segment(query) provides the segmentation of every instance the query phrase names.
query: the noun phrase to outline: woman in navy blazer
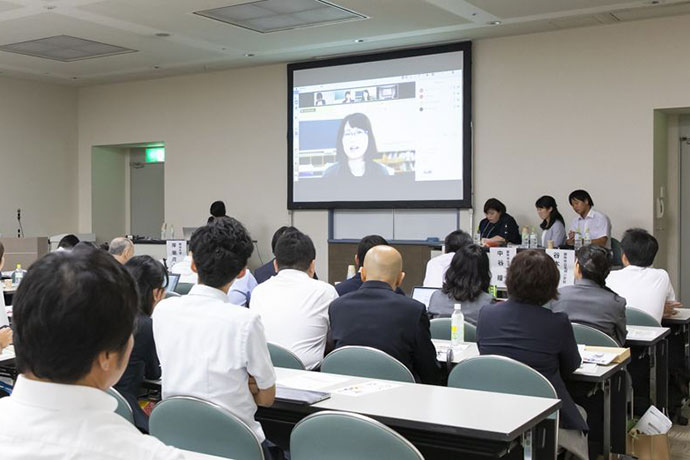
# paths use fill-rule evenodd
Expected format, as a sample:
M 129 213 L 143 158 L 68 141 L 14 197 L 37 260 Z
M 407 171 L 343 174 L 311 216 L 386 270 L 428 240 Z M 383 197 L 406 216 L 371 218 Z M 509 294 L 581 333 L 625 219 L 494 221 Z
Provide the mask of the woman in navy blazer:
M 555 313 L 542 306 L 558 296 L 559 272 L 555 263 L 544 251 L 530 250 L 518 253 L 509 266 L 506 280 L 509 300 L 503 303 L 484 306 L 479 315 L 477 331 L 477 339 L 480 355 L 502 355 L 519 361 L 538 371 L 551 382 L 562 402 L 560 414 L 560 429 L 573 430 L 580 448 L 575 450 L 587 452 L 587 442 L 583 432 L 588 431 L 588 426 L 567 390 L 563 378 L 571 374 L 579 367 L 581 360 L 570 321 L 565 313 Z

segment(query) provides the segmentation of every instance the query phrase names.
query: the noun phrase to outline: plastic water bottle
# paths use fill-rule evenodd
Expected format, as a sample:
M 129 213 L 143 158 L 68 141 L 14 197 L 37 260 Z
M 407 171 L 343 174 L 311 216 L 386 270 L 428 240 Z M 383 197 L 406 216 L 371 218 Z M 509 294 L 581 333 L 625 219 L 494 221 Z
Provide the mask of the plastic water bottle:
M 16 269 L 12 274 L 11 278 L 12 282 L 12 285 L 16 287 L 20 284 L 26 271 L 21 268 L 21 264 L 17 264 Z
M 480 231 L 478 226 L 473 236 L 473 243 L 476 245 L 481 245 L 481 236 Z
M 161 227 L 161 240 L 166 240 L 167 238 L 167 225 L 164 221 Z
M 529 236 L 529 247 L 532 248 L 537 248 L 538 246 L 538 240 L 536 232 L 534 227 L 532 227 L 531 232 Z
M 451 319 L 451 347 L 456 348 L 464 342 L 464 315 L 461 310 L 461 304 L 457 302 L 454 306 L 454 310 Z
M 588 229 L 586 229 L 585 232 L 584 241 L 584 245 L 590 245 L 591 243 L 591 238 L 590 233 Z
M 175 231 L 173 223 L 168 226 L 168 239 L 173 240 L 175 239 Z
M 575 234 L 574 239 L 574 246 L 575 250 L 576 250 L 582 247 L 583 243 L 583 241 L 580 233 L 578 230 Z
M 527 227 L 523 227 L 522 231 L 521 240 L 521 247 L 526 248 L 530 247 L 529 246 L 529 235 Z

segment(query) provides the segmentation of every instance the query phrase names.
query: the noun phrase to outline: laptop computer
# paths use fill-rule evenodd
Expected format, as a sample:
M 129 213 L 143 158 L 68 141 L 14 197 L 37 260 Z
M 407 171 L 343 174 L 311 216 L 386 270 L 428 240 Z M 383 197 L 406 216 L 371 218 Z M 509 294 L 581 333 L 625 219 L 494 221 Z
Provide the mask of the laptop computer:
M 182 228 L 183 232 L 183 238 L 188 241 L 191 237 L 194 232 L 195 231 L 196 231 L 198 227 L 184 227 Z
M 430 299 L 432 294 L 441 288 L 428 287 L 418 286 L 413 288 L 412 294 L 412 298 L 424 304 L 428 308 Z
M 168 283 L 166 287 L 166 292 L 174 292 L 175 289 L 178 283 L 180 278 L 180 274 L 173 274 L 169 273 L 168 276 Z

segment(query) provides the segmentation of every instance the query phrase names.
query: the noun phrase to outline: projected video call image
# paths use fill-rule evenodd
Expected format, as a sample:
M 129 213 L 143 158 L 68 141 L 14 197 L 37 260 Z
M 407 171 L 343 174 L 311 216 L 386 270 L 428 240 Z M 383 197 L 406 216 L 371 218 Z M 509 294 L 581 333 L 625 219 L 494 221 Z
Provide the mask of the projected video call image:
M 310 70 L 309 84 L 299 84 L 300 78 L 296 78 L 292 94 L 292 149 L 291 153 L 292 175 L 292 199 L 298 202 L 378 201 L 462 199 L 464 174 L 463 167 L 463 72 L 461 59 L 455 61 L 456 69 L 447 64 L 440 70 L 427 66 L 430 62 L 439 67 L 432 59 L 411 57 L 413 65 L 400 65 L 399 69 L 432 70 L 428 72 L 412 73 L 399 72 L 391 62 L 365 64 L 377 72 L 362 72 L 362 77 L 377 74 L 376 78 L 337 79 L 334 71 L 324 73 L 323 69 Z M 356 75 L 360 70 L 356 72 L 343 72 L 343 76 Z M 320 75 L 324 75 L 323 83 L 318 83 Z

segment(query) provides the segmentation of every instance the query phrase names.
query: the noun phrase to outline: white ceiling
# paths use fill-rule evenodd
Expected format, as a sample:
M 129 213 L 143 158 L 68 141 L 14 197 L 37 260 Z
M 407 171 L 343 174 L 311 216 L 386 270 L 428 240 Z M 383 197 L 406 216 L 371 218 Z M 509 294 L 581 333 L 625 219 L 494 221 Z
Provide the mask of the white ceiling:
M 644 0 L 632 1 L 610 0 L 332 0 L 335 4 L 368 16 L 364 20 L 263 34 L 195 15 L 194 11 L 244 3 L 248 0 L 0 0 L 0 45 L 60 35 L 68 35 L 137 50 L 133 53 L 73 62 L 61 62 L 0 51 L 0 75 L 39 79 L 79 86 L 109 82 L 149 78 L 271 63 L 301 61 L 315 58 L 408 46 L 528 33 L 657 17 L 690 14 L 690 0 Z M 494 21 L 500 21 L 501 25 L 489 25 Z M 158 37 L 165 32 L 170 37 Z

